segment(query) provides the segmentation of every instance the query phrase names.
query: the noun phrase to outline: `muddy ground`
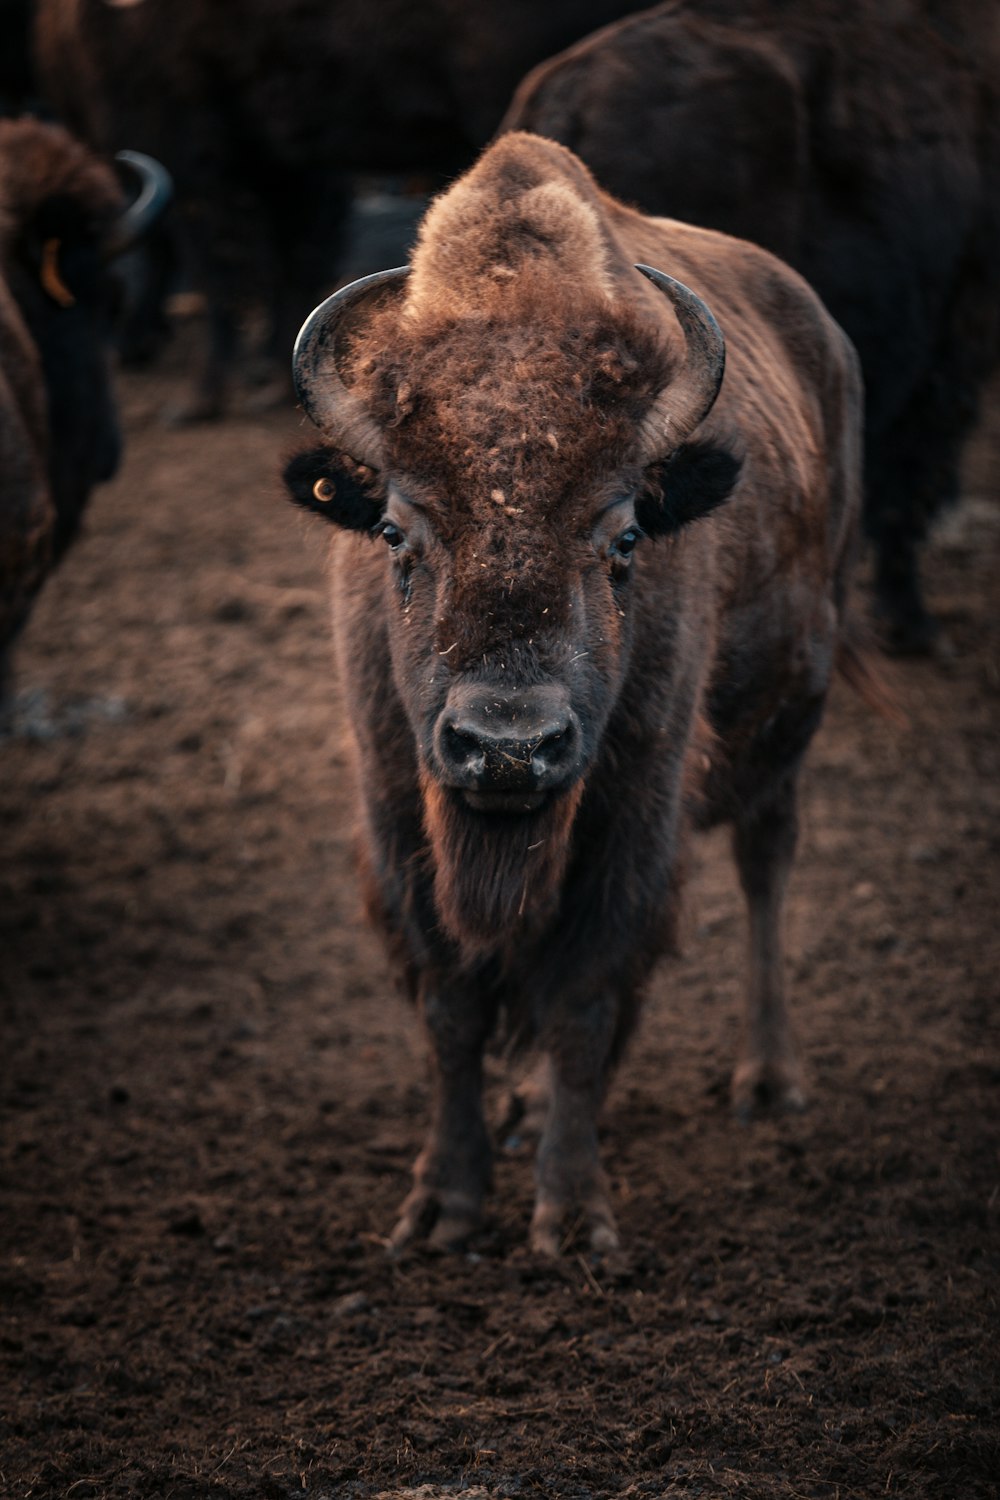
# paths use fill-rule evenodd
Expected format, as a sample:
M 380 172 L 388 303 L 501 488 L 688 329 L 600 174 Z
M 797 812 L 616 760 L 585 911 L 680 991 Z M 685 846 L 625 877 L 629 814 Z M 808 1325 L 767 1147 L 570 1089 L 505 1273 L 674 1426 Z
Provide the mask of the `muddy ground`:
M 178 349 L 164 371 L 122 381 L 129 454 L 121 478 L 95 496 L 86 535 L 43 595 L 19 650 L 18 729 L 0 745 L 2 1085 L 0 1169 L 0 1493 L 5 1497 L 364 1497 L 395 1491 L 513 1496 L 987 1497 L 997 1494 L 1000 1079 L 996 1018 L 998 957 L 998 520 L 988 462 L 971 474 L 968 498 L 928 554 L 929 593 L 946 626 L 951 655 L 900 667 L 910 728 L 888 727 L 838 687 L 804 779 L 804 835 L 789 907 L 790 978 L 813 1087 L 807 1114 L 739 1128 L 726 1107 L 743 972 L 742 914 L 724 835 L 698 846 L 683 958 L 657 973 L 643 1029 L 605 1111 L 604 1146 L 626 1249 L 613 1264 L 594 1264 L 571 1242 L 558 1265 L 534 1260 L 525 1243 L 533 1180 L 525 1146 L 501 1154 L 486 1230 L 463 1255 L 386 1257 L 383 1241 L 405 1189 L 428 1105 L 420 1035 L 359 915 L 350 859 L 350 804 L 323 600 L 323 524 L 293 515 L 277 495 L 277 461 L 300 437 L 291 412 L 242 413 L 216 430 L 165 431 L 157 412 L 181 387 Z

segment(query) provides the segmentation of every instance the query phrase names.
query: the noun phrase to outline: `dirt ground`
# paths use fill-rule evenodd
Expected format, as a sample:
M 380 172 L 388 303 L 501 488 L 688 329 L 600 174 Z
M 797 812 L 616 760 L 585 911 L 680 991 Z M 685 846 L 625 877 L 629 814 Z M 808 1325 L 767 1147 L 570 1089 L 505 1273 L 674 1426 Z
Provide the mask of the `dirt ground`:
M 626 1248 L 613 1263 L 593 1263 L 571 1242 L 559 1264 L 539 1263 L 525 1248 L 533 1178 L 525 1145 L 501 1153 L 486 1230 L 464 1254 L 387 1259 L 383 1241 L 405 1190 L 428 1106 L 421 1037 L 358 913 L 350 856 L 351 810 L 323 599 L 323 524 L 298 517 L 280 500 L 275 470 L 300 433 L 291 412 L 243 413 L 215 430 L 164 430 L 157 412 L 180 388 L 178 349 L 163 372 L 122 381 L 129 453 L 121 478 L 95 496 L 86 535 L 45 591 L 18 652 L 17 732 L 0 744 L 0 1035 L 0 1495 L 7 1497 L 368 1497 L 380 1494 L 498 1496 L 985 1497 L 998 1494 L 1000 1056 L 997 1049 L 1000 635 L 995 596 L 1000 521 L 985 459 L 927 558 L 931 599 L 946 625 L 951 654 L 899 668 L 910 728 L 892 729 L 838 688 L 804 778 L 804 831 L 789 911 L 790 977 L 813 1089 L 808 1113 L 740 1128 L 726 1106 L 743 971 L 742 912 L 724 835 L 701 843 L 690 889 L 685 958 L 658 971 L 643 1028 L 608 1103 L 603 1144 Z

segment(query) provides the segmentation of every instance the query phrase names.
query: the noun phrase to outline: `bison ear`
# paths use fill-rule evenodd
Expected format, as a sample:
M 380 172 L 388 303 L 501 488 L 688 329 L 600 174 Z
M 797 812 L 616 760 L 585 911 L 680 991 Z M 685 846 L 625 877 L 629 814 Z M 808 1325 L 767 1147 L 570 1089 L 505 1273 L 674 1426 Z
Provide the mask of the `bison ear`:
M 742 466 L 742 457 L 731 448 L 707 441 L 694 441 L 683 445 L 667 460 L 651 467 L 647 472 L 645 488 L 636 505 L 636 517 L 644 532 L 651 537 L 669 535 L 710 512 L 727 500 L 738 482 Z
M 296 504 L 321 516 L 329 522 L 351 530 L 370 531 L 381 517 L 382 505 L 378 490 L 378 476 L 371 470 L 356 463 L 346 455 L 327 448 L 320 448 L 296 455 L 285 466 L 283 477 L 291 499 Z

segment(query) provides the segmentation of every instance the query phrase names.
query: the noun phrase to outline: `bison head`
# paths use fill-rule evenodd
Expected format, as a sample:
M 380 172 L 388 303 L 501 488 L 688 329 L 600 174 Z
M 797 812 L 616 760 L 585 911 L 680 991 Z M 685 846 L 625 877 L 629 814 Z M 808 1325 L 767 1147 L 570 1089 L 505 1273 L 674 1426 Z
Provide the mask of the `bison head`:
M 170 196 L 170 179 L 161 165 L 138 153 L 120 152 L 117 158 L 127 179 L 135 184 L 134 200 L 128 204 L 112 170 L 60 127 L 27 118 L 0 121 L 0 275 L 14 298 L 41 364 L 47 417 L 49 481 L 56 512 L 54 551 L 58 557 L 73 538 L 91 486 L 113 476 L 120 458 L 120 435 L 108 361 L 117 291 L 111 263 L 141 239 L 163 211 Z
M 537 298 L 523 284 L 512 307 L 424 311 L 407 302 L 408 268 L 368 277 L 333 295 L 305 323 L 296 346 L 294 372 L 301 403 L 328 437 L 328 446 L 292 460 L 285 476 L 294 499 L 343 527 L 369 532 L 386 551 L 381 609 L 388 611 L 392 680 L 408 719 L 423 793 L 423 817 L 433 862 L 435 903 L 444 928 L 470 956 L 498 948 L 554 912 L 571 847 L 570 831 L 620 697 L 632 654 L 640 543 L 674 531 L 724 499 L 739 467 L 728 455 L 686 443 L 714 401 L 723 375 L 723 340 L 711 313 L 691 291 L 658 271 L 638 268 L 663 294 L 685 337 L 682 357 L 672 352 L 657 321 L 606 295 L 585 298 L 545 281 Z

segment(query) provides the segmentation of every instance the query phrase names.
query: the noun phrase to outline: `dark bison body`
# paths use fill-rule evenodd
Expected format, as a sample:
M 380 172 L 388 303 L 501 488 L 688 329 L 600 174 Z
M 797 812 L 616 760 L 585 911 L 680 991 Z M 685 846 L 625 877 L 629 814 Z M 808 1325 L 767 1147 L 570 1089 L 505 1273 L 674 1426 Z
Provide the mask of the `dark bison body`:
M 865 0 L 792 6 L 780 0 L 694 0 L 663 5 L 611 26 L 537 68 L 519 88 L 502 128 L 531 130 L 562 142 L 578 153 L 606 189 L 652 214 L 667 214 L 752 239 L 785 258 L 809 279 L 859 350 L 866 387 L 866 525 L 876 547 L 878 597 L 893 639 L 901 649 L 924 649 L 934 632 L 920 598 L 915 551 L 935 510 L 956 493 L 961 445 L 975 417 L 978 390 L 1000 354 L 1000 16 L 995 6 L 872 5 Z
M 191 281 L 207 298 L 212 323 L 210 353 L 190 415 L 218 415 L 235 355 L 238 314 L 249 292 L 265 286 L 275 329 L 275 348 L 285 350 L 307 309 L 336 281 L 354 172 L 451 174 L 466 167 L 496 127 L 515 85 L 531 65 L 596 26 L 634 7 L 623 0 L 434 0 L 419 5 L 405 0 L 239 0 L 181 0 L 110 5 L 104 0 L 39 0 L 35 38 L 43 86 L 64 120 L 84 138 L 105 151 L 132 145 L 164 161 L 176 182 L 179 232 Z
M 130 158 L 144 181 L 137 203 L 129 209 L 113 171 L 60 128 L 25 119 L 0 122 L 0 678 L 5 650 L 23 622 L 45 576 L 73 538 L 91 487 L 114 474 L 119 458 L 120 438 L 107 358 L 116 295 L 107 262 L 132 244 L 163 204 L 166 185 L 150 164 Z
M 0 0 L 0 114 L 9 115 L 21 111 L 34 99 L 35 89 L 30 46 L 30 0 Z
M 546 1055 L 549 1077 L 532 1236 L 536 1248 L 555 1252 L 564 1215 L 581 1209 L 596 1249 L 617 1242 L 612 1210 L 597 1160 L 596 1116 L 653 963 L 671 945 L 688 828 L 728 819 L 750 912 L 751 952 L 746 1044 L 732 1083 L 735 1103 L 801 1102 L 804 1084 L 783 1001 L 779 912 L 795 841 L 795 786 L 800 760 L 819 719 L 839 644 L 858 503 L 860 387 L 852 348 L 803 281 L 762 249 L 679 223 L 651 220 L 605 196 L 570 152 L 528 135 L 508 135 L 429 210 L 410 269 L 365 279 L 320 307 L 301 332 L 295 360 L 300 397 L 327 442 L 286 469 L 293 498 L 334 523 L 332 577 L 336 646 L 356 751 L 363 873 L 371 910 L 383 926 L 430 1032 L 436 1079 L 433 1122 L 393 1239 L 398 1246 L 430 1227 L 437 1242 L 457 1240 L 477 1224 L 491 1161 L 480 1096 L 482 1047 L 499 1023 Z

